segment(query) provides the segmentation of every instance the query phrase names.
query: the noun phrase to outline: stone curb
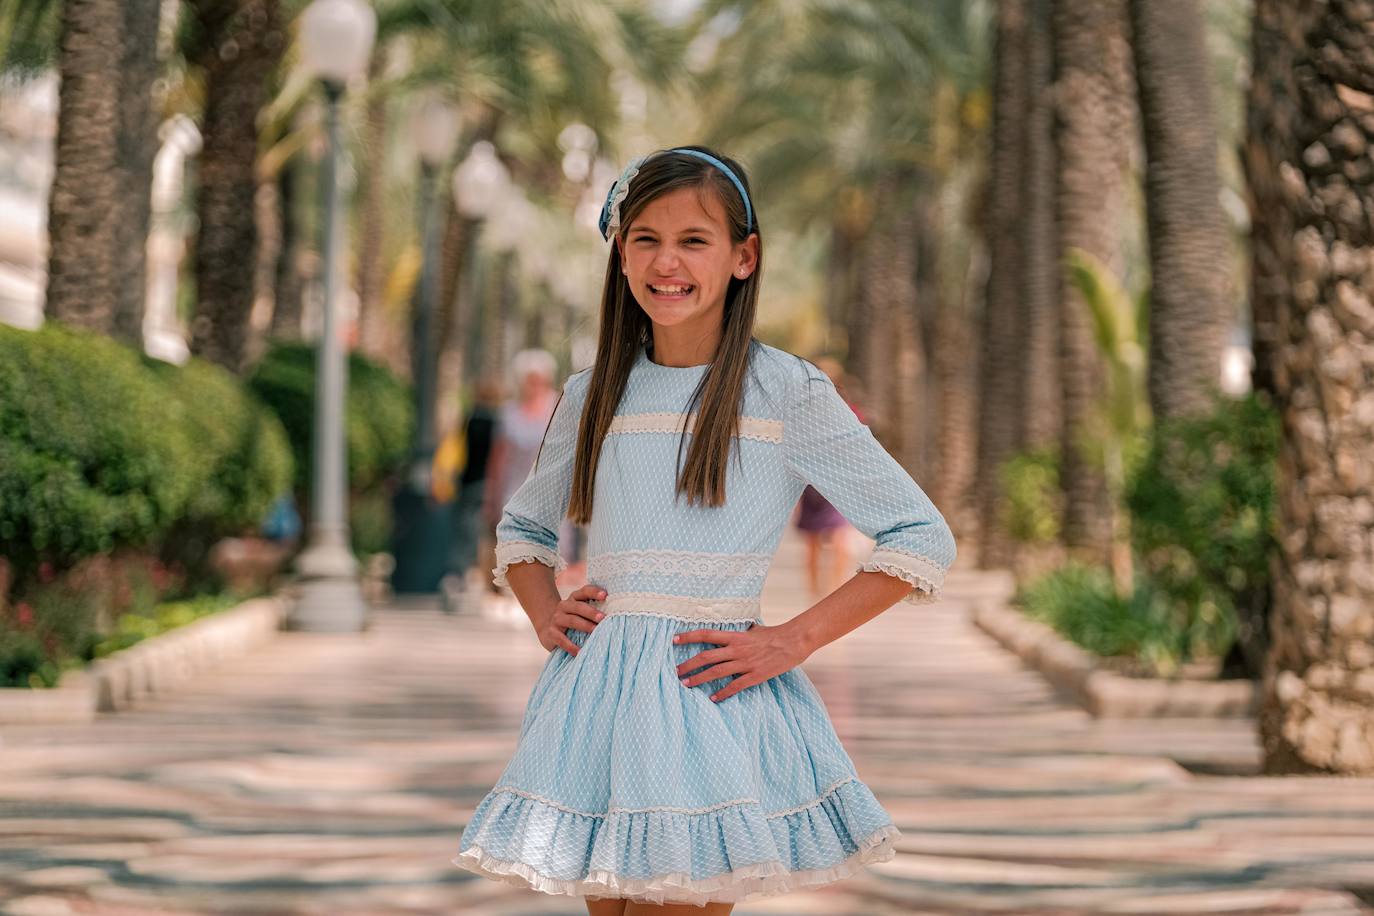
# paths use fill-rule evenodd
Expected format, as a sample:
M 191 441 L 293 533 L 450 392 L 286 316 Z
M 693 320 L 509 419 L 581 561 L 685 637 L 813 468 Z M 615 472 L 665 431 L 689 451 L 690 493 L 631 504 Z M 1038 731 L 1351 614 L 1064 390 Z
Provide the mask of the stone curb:
M 1097 657 L 1066 640 L 1044 623 L 1030 619 L 1011 606 L 978 603 L 971 614 L 974 624 L 1041 674 L 1056 687 L 1075 698 L 1094 718 L 1202 717 L 1207 718 L 1246 718 L 1255 716 L 1259 703 L 1259 689 L 1249 681 L 1192 681 L 1127 677 L 1102 668 Z
M 0 689 L 0 724 L 57 724 L 86 723 L 93 720 L 97 711 L 120 711 L 144 698 L 161 693 L 228 658 L 241 655 L 268 640 L 280 627 L 290 604 L 285 594 L 251 599 L 225 611 L 202 618 L 92 662 L 85 669 L 65 671 L 57 686 L 50 689 Z

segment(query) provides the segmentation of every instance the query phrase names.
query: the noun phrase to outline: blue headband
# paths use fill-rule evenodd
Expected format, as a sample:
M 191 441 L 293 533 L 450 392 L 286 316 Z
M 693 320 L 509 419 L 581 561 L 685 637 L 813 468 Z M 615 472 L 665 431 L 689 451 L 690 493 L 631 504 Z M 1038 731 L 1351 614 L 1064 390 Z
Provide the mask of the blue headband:
M 690 155 L 712 164 L 728 177 L 739 193 L 746 209 L 746 234 L 754 229 L 751 202 L 742 182 L 731 169 L 718 159 L 706 153 L 691 148 L 675 148 L 656 153 L 631 161 L 621 175 L 611 186 L 601 212 L 598 223 L 603 238 L 609 241 L 612 230 L 619 227 L 620 207 L 627 194 L 630 181 L 638 172 L 643 163 L 654 156 L 667 152 Z

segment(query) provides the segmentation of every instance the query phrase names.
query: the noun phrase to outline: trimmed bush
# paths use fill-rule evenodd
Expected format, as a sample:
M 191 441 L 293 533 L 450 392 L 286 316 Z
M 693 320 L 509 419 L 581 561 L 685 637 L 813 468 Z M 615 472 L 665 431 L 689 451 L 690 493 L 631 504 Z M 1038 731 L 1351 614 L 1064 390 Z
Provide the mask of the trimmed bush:
M 408 455 L 415 421 L 411 389 L 387 370 L 356 353 L 349 354 L 345 430 L 349 491 L 358 494 L 378 486 L 404 465 Z M 251 388 L 278 416 L 285 427 L 295 459 L 295 489 L 307 506 L 313 469 L 314 393 L 316 354 L 314 346 L 305 343 L 274 341 L 248 381 Z
M 1006 497 L 1001 511 L 1003 524 L 1013 540 L 1027 544 L 1048 544 L 1058 541 L 1062 522 L 1062 495 L 1060 487 L 1058 450 L 1053 448 L 1017 453 L 1001 466 L 998 474 Z
M 65 569 L 79 558 L 124 547 L 156 547 L 177 533 L 179 540 L 193 533 L 207 545 L 222 536 L 256 526 L 277 493 L 285 492 L 294 473 L 284 428 L 228 371 L 196 359 L 181 368 L 148 358 L 108 338 L 49 323 L 35 332 L 0 326 L 0 552 L 9 558 L 21 583 L 45 560 Z
M 231 373 L 196 358 L 180 367 L 154 360 L 106 337 L 50 323 L 34 332 L 0 325 L 0 553 L 7 569 L 0 607 L 0 684 L 50 687 L 63 667 L 86 660 L 122 614 L 150 607 L 173 586 L 195 592 L 211 583 L 203 573 L 210 546 L 227 535 L 256 531 L 274 497 L 288 491 L 294 472 L 288 439 L 280 422 Z
M 1279 416 L 1261 395 L 1252 393 L 1241 399 L 1220 399 L 1210 416 L 1160 424 L 1154 432 L 1147 454 L 1129 483 L 1126 501 L 1132 515 L 1132 536 L 1140 564 L 1173 602 L 1184 619 L 1213 607 L 1235 617 L 1249 675 L 1259 676 L 1263 660 L 1270 585 L 1269 556 L 1275 547 L 1274 530 L 1277 456 L 1281 433 Z
M 155 542 L 183 512 L 203 479 L 195 441 L 184 432 L 183 405 L 170 399 L 137 353 L 108 339 L 50 324 L 35 332 L 0 326 L 0 548 L 21 578 L 45 558 L 64 568 L 79 557 L 109 551 L 120 545 L 145 545 Z
M 1032 582 L 1017 593 L 1015 600 L 1031 618 L 1044 622 L 1073 643 L 1099 656 L 1134 659 L 1155 675 L 1168 675 L 1184 663 L 1203 656 L 1217 657 L 1224 653 L 1234 637 L 1233 617 L 1213 606 L 1180 620 L 1172 603 L 1147 577 L 1138 577 L 1132 595 L 1117 596 L 1109 571 L 1072 562 Z

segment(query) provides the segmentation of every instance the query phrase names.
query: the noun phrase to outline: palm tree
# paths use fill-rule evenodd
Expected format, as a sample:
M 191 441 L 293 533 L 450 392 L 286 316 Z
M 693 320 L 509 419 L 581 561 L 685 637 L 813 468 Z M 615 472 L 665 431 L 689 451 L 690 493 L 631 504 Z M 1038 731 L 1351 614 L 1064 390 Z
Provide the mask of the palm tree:
M 1293 228 L 1292 242 L 1268 253 L 1275 259 L 1264 267 L 1280 270 L 1291 279 L 1290 295 L 1276 302 L 1273 389 L 1282 420 L 1278 481 L 1278 549 L 1273 561 L 1272 639 L 1259 722 L 1267 772 L 1374 775 L 1374 710 L 1368 686 L 1374 676 L 1371 624 L 1370 492 L 1374 490 L 1374 392 L 1374 357 L 1368 342 L 1374 316 L 1368 293 L 1367 266 L 1374 254 L 1366 217 L 1373 206 L 1368 139 L 1358 125 L 1374 114 L 1374 102 L 1361 75 L 1371 48 L 1368 13 L 1357 6 L 1259 4 L 1255 12 L 1256 44 L 1287 45 L 1279 59 L 1293 63 L 1292 96 L 1260 84 L 1251 94 L 1251 109 L 1258 123 L 1290 129 L 1249 137 L 1249 145 L 1266 149 L 1269 172 L 1262 191 L 1282 184 L 1286 193 L 1278 212 L 1256 211 L 1257 232 L 1270 239 L 1276 227 Z
M 1056 180 L 1054 140 L 1053 43 L 1050 0 L 1027 0 L 1023 85 L 1026 98 L 1019 228 L 1022 270 L 1020 281 L 1020 304 L 1024 315 L 1020 386 L 1026 409 L 1022 409 L 1018 448 L 1033 450 L 1056 444 L 1062 427 L 1062 388 L 1059 357 L 1058 278 L 1056 267 L 1059 257 L 1055 224 Z
M 151 165 L 156 146 L 156 114 L 151 93 L 158 68 L 156 45 L 159 5 L 157 0 L 73 0 L 63 4 L 57 62 L 61 77 L 54 177 L 49 202 L 48 230 L 50 247 L 46 309 L 53 320 L 115 335 L 133 345 L 140 345 L 144 300 L 144 256 L 151 206 Z M 15 21 L 31 30 L 41 28 L 44 11 L 30 4 L 30 18 Z
M 968 319 L 966 297 L 949 294 L 966 272 L 950 265 L 972 259 L 957 218 L 962 200 L 943 193 L 965 169 L 979 105 L 984 4 L 952 3 L 913 5 L 892 0 L 865 0 L 847 4 L 707 3 L 700 12 L 695 46 L 716 44 L 714 56 L 692 90 L 702 106 L 703 135 L 752 165 L 756 194 L 774 222 L 800 234 L 820 229 L 831 239 L 826 327 L 844 330 L 847 370 L 862 382 L 875 429 L 895 456 L 913 470 L 934 457 L 933 423 L 973 414 L 956 406 L 973 400 L 960 374 L 974 372 L 971 360 L 954 367 L 938 361 L 945 346 L 937 333 L 957 340 Z M 946 504 L 952 517 L 967 485 L 954 474 L 943 483 L 954 494 Z M 972 435 L 941 437 L 941 448 L 970 442 Z
M 1292 257 L 1291 248 L 1294 232 L 1276 150 L 1270 138 L 1295 136 L 1299 105 L 1293 60 L 1303 51 L 1287 39 L 1301 13 L 1285 0 L 1255 0 L 1252 22 L 1250 58 L 1252 71 L 1247 93 L 1247 126 L 1241 152 L 1251 212 L 1249 297 L 1254 360 L 1252 384 L 1256 391 L 1275 394 L 1275 371 L 1280 343 L 1279 317 L 1282 305 L 1291 295 L 1286 268 Z
M 259 146 L 258 113 L 268 100 L 269 82 L 288 43 L 278 0 L 186 0 L 187 26 L 186 58 L 203 74 L 204 88 L 197 206 L 199 226 L 194 252 L 197 297 L 190 342 L 192 352 L 237 372 L 245 368 L 254 295 L 254 272 L 244 268 L 245 260 L 253 257 L 258 245 L 254 200 L 258 186 L 257 167 Z
M 1146 154 L 1145 187 L 1148 221 L 1151 278 L 1149 388 L 1152 411 L 1159 421 L 1207 412 L 1219 380 L 1221 352 L 1230 317 L 1229 271 L 1221 268 L 1229 259 L 1229 241 L 1218 197 L 1217 142 L 1203 20 L 1197 0 L 1130 0 L 1132 46 Z
M 992 129 L 983 232 L 987 243 L 989 268 L 981 330 L 981 379 L 976 482 L 979 514 L 978 565 L 982 568 L 1010 566 L 1013 544 L 999 517 L 1004 499 L 999 470 L 1021 444 L 1020 428 L 1024 414 L 1025 314 L 1022 298 L 1022 283 L 1027 264 L 1020 226 L 1023 218 L 1029 103 L 1026 79 L 1030 10 L 1028 0 L 1000 0 L 997 9 L 992 96 Z
M 1121 233 L 1128 161 L 1134 135 L 1124 0 L 1057 0 L 1054 6 L 1053 33 L 1055 66 L 1057 185 L 1056 217 L 1059 252 L 1079 248 L 1096 258 L 1117 276 L 1123 275 Z M 1113 514 L 1103 469 L 1093 464 L 1084 441 L 1098 435 L 1093 427 L 1095 404 L 1104 384 L 1104 365 L 1093 341 L 1088 308 L 1060 269 L 1060 352 L 1063 388 L 1063 425 L 1061 439 L 1061 479 L 1065 497 L 1063 533 L 1066 548 L 1104 562 L 1109 561 Z

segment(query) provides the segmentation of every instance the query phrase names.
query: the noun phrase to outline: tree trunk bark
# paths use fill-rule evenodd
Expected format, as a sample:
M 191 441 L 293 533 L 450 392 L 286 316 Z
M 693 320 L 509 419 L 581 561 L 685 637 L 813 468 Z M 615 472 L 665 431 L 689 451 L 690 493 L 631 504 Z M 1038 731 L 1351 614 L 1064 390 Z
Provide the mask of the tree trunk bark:
M 1023 84 L 1026 93 L 1020 191 L 1020 217 L 1017 223 L 1021 254 L 1020 303 L 1024 324 L 1019 383 L 1024 401 L 1018 440 L 1021 449 L 1057 446 L 1061 431 L 1063 386 L 1059 353 L 1058 244 L 1055 216 L 1056 177 L 1054 148 L 1053 57 L 1050 0 L 1027 0 L 1027 26 Z
M 302 319 L 303 313 L 302 239 L 295 217 L 295 211 L 299 193 L 299 177 L 302 166 L 294 160 L 284 163 L 277 177 L 277 205 L 279 214 L 280 242 L 276 264 L 270 337 L 283 340 L 300 341 L 303 335 Z
M 978 507 L 978 566 L 983 569 L 1010 566 L 1014 556 L 1014 547 L 1001 521 L 1004 496 L 999 470 L 1016 449 L 1023 404 L 1020 394 L 1024 342 L 1022 306 L 1019 297 L 1024 261 L 1019 225 L 1022 206 L 1027 101 L 1024 78 L 1027 31 L 1027 0 L 1001 0 L 997 9 L 994 61 L 992 147 L 984 221 L 989 263 L 981 330 L 980 361 L 981 380 L 976 479 Z
M 141 351 L 143 344 L 143 324 L 147 298 L 147 248 L 151 219 L 151 189 L 154 159 L 158 149 L 158 115 L 152 90 L 160 69 L 157 48 L 161 6 L 160 0 L 124 0 L 125 30 L 123 36 L 119 138 L 120 173 L 115 233 L 119 290 L 114 309 L 112 335 Z
M 939 434 L 935 447 L 932 499 L 946 517 L 957 537 L 976 533 L 978 508 L 973 489 L 977 464 L 978 390 L 979 369 L 976 348 L 977 340 L 973 318 L 974 296 L 982 293 L 975 278 L 982 273 L 984 257 L 980 245 L 975 242 L 972 247 L 964 288 L 964 301 L 957 303 L 942 302 L 936 317 L 933 336 L 932 363 L 938 409 L 936 424 Z
M 1374 275 L 1374 245 L 1367 218 L 1374 206 L 1368 125 L 1374 117 L 1374 71 L 1369 52 L 1374 13 L 1366 2 L 1331 0 L 1300 5 L 1284 34 L 1294 66 L 1295 103 L 1267 123 L 1293 115 L 1291 132 L 1250 139 L 1267 145 L 1280 174 L 1269 177 L 1289 194 L 1278 223 L 1296 230 L 1278 265 L 1291 279 L 1290 296 L 1277 302 L 1274 387 L 1283 422 L 1278 471 L 1278 550 L 1273 562 L 1272 646 L 1267 665 L 1259 723 L 1267 773 L 1374 774 L 1374 462 L 1374 305 L 1369 297 Z
M 359 298 L 360 350 L 370 358 L 384 363 L 391 336 L 383 306 L 385 279 L 384 245 L 386 177 L 385 166 L 387 127 L 387 96 L 373 88 L 367 99 L 362 145 L 366 163 L 363 179 L 356 280 Z M 369 76 L 374 84 L 386 65 L 386 44 L 379 43 L 371 61 Z
M 868 287 L 869 279 L 866 273 L 871 234 L 854 237 L 851 252 L 853 263 L 853 281 L 850 290 L 850 300 L 845 314 L 846 357 L 845 362 L 846 370 L 859 387 L 858 397 L 866 410 L 873 411 L 877 409 L 869 379 L 869 328 L 870 324 Z
M 1205 28 L 1197 0 L 1130 0 L 1132 47 L 1147 162 L 1145 176 L 1151 278 L 1148 383 L 1150 403 L 1156 421 L 1209 413 L 1220 382 L 1221 355 L 1232 315 L 1230 299 L 1229 240 L 1218 197 L 1217 137 L 1211 94 L 1210 62 L 1204 42 Z
M 151 202 L 151 165 L 156 146 L 152 86 L 157 70 L 156 43 L 159 5 L 153 0 L 70 0 L 62 5 L 62 30 L 57 58 L 61 79 L 54 176 L 49 199 L 48 232 L 50 246 L 45 309 L 50 320 L 114 336 L 139 347 L 144 306 L 146 300 L 145 261 Z
M 198 213 L 200 226 L 195 247 L 197 302 L 191 329 L 191 352 L 238 373 L 244 366 L 253 301 L 253 273 L 244 266 L 251 263 L 258 243 L 254 214 L 258 144 L 257 114 L 267 98 L 267 81 L 281 58 L 287 39 L 279 18 L 278 0 L 190 0 L 210 36 L 198 62 L 205 72 L 205 106 L 202 128 L 203 145 L 199 171 Z
M 1061 256 L 1074 247 L 1094 255 L 1119 277 L 1123 274 L 1121 226 L 1125 204 L 1125 174 L 1134 135 L 1124 0 L 1055 0 L 1053 21 L 1056 76 L 1057 231 Z M 1109 564 L 1114 508 L 1110 503 L 1104 472 L 1089 443 L 1102 438 L 1099 404 L 1105 385 L 1104 362 L 1094 341 L 1088 309 L 1060 263 L 1058 274 L 1061 327 L 1060 349 L 1063 372 L 1063 425 L 1061 435 L 1061 477 L 1065 498 L 1063 532 L 1064 545 L 1084 559 Z
M 1249 199 L 1251 264 L 1249 298 L 1253 357 L 1252 386 L 1256 391 L 1274 395 L 1274 366 L 1280 341 L 1278 317 L 1281 304 L 1291 296 L 1285 266 L 1292 258 L 1291 247 L 1294 234 L 1289 201 L 1291 192 L 1285 191 L 1278 151 L 1269 139 L 1296 137 L 1297 101 L 1293 59 L 1308 52 L 1289 39 L 1302 15 L 1288 0 L 1255 0 L 1251 36 L 1251 75 L 1247 96 L 1247 132 L 1240 151 Z

